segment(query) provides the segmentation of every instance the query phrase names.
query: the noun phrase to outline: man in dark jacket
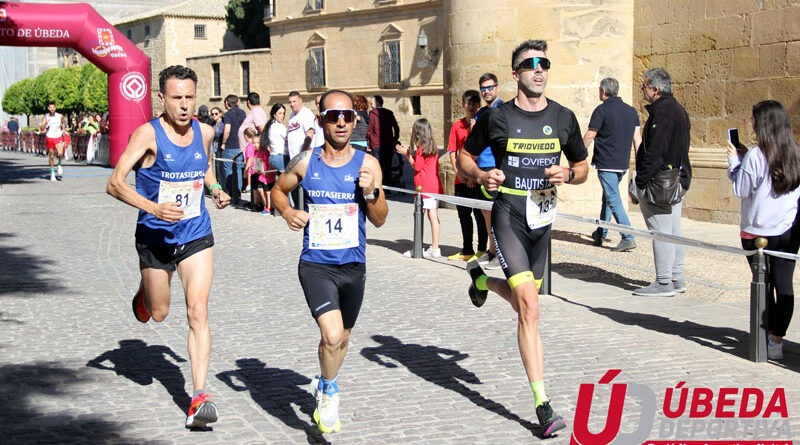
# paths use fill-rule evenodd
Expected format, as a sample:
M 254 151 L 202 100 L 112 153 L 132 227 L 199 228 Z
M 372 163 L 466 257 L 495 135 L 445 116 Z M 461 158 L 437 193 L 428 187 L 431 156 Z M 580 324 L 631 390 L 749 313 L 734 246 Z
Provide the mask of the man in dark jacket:
M 660 170 L 680 169 L 680 181 L 684 191 L 689 189 L 691 178 L 691 168 L 689 160 L 690 124 L 688 114 L 672 95 L 670 75 L 663 68 L 653 68 L 646 71 L 643 76 L 642 92 L 649 115 L 643 128 L 642 143 L 639 147 L 636 156 L 636 186 L 640 191 Z M 673 296 L 677 292 L 686 292 L 684 277 L 684 264 L 685 248 L 681 245 L 654 240 L 653 245 L 656 280 L 648 286 L 634 291 L 634 295 L 649 296 Z M 640 208 L 648 229 L 667 234 L 681 236 L 681 202 L 665 207 L 640 199 Z
M 383 176 L 383 181 L 384 185 L 388 185 L 395 186 L 399 185 L 399 174 L 392 175 L 392 169 L 393 159 L 395 156 L 395 147 L 399 140 L 399 126 L 392 111 L 383 108 L 383 100 L 382 96 L 377 95 L 373 97 L 372 104 L 373 107 L 369 114 L 369 122 L 367 134 L 368 144 L 368 148 L 375 157 L 379 160 Z

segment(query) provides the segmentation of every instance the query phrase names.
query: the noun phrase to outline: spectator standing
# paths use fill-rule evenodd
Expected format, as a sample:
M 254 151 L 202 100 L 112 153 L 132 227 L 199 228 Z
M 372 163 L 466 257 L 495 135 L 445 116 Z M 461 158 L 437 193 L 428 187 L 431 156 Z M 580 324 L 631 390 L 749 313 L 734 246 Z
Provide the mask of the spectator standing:
M 357 114 L 356 121 L 356 125 L 351 140 L 351 144 L 358 149 L 366 152 L 368 147 L 367 136 L 369 121 L 369 105 L 366 97 L 362 95 L 356 95 L 354 98 L 354 108 Z
M 479 79 L 479 87 L 480 93 L 486 105 L 476 112 L 475 122 L 483 112 L 491 108 L 495 108 L 502 104 L 503 100 L 499 96 L 499 82 L 495 74 L 488 72 L 482 75 Z M 488 270 L 500 269 L 500 265 L 496 255 L 496 249 L 493 236 L 488 236 L 488 249 L 485 255 L 479 258 L 479 262 Z M 495 160 L 490 147 L 488 147 L 477 157 L 476 161 L 479 168 L 484 171 L 488 171 L 496 167 Z M 482 209 L 481 212 L 485 222 L 487 233 L 491 234 L 491 210 Z M 494 197 L 486 191 L 483 186 L 478 186 L 480 193 L 477 194 L 478 198 L 488 201 L 492 201 Z
M 691 167 L 689 159 L 690 121 L 686 111 L 674 97 L 671 90 L 671 78 L 668 72 L 661 68 L 653 68 L 646 71 L 643 76 L 642 93 L 649 115 L 643 128 L 642 141 L 636 153 L 636 173 L 635 182 L 637 189 L 642 190 L 657 173 L 664 170 L 679 169 L 680 183 L 684 191 L 689 189 L 691 178 Z M 687 288 L 684 279 L 685 246 L 653 239 L 653 248 L 656 278 L 650 285 L 635 290 L 632 294 L 642 296 L 674 296 L 676 292 L 685 292 Z M 682 200 L 671 206 L 662 206 L 640 198 L 640 209 L 648 229 L 669 235 L 682 236 L 681 215 Z
M 312 387 L 317 404 L 313 417 L 319 429 L 325 434 L 340 431 L 338 376 L 348 349 L 350 335 L 358 317 L 363 301 L 366 277 L 366 219 L 378 228 L 385 223 L 388 207 L 381 189 L 381 172 L 377 160 L 350 146 L 350 139 L 355 123 L 352 98 L 349 93 L 339 90 L 331 90 L 322 95 L 320 108 L 325 138 L 324 146 L 303 151 L 293 159 L 273 189 L 273 203 L 293 231 L 304 230 L 303 247 L 298 266 L 298 274 L 308 306 L 319 327 L 320 340 L 317 352 L 321 375 L 313 380 Z M 287 194 L 301 183 L 305 195 L 303 211 L 294 209 L 289 205 Z M 341 230 L 328 230 L 333 219 Z
M 8 125 L 8 129 L 10 133 L 14 135 L 14 149 L 17 151 L 21 151 L 20 146 L 20 142 L 21 128 L 17 119 L 14 115 L 9 120 Z
M 314 148 L 312 144 L 316 133 L 317 118 L 313 111 L 304 106 L 302 98 L 296 90 L 289 93 L 289 101 L 291 112 L 287 127 L 287 139 L 289 158 L 291 160 L 301 152 L 310 148 Z M 296 209 L 302 209 L 303 207 L 301 188 L 297 188 L 292 191 L 291 199 Z
M 48 152 L 50 171 L 50 180 L 53 181 L 59 180 L 63 174 L 62 164 L 62 160 L 64 153 L 65 145 L 63 137 L 66 126 L 66 118 L 61 114 L 56 112 L 56 104 L 52 101 L 48 103 L 48 112 L 43 118 L 40 125 L 40 130 L 45 132 L 46 146 Z M 54 162 L 56 155 L 58 160 L 56 167 Z
M 630 226 L 630 222 L 622 201 L 619 186 L 630 165 L 631 145 L 637 148 L 641 143 L 641 135 L 638 115 L 633 107 L 624 103 L 618 95 L 619 83 L 615 78 L 606 78 L 600 81 L 599 98 L 602 103 L 592 113 L 588 128 L 583 137 L 584 145 L 588 148 L 594 140 L 594 151 L 591 164 L 597 169 L 598 178 L 603 190 L 600 217 L 601 221 L 609 222 L 613 216 L 618 224 Z M 611 251 L 623 252 L 635 249 L 636 245 L 633 234 L 621 233 L 621 240 Z M 594 246 L 601 246 L 607 235 L 607 229 L 599 226 L 592 234 Z
M 321 147 L 324 143 L 324 136 L 322 128 L 317 117 L 319 113 L 320 106 L 321 94 L 318 94 L 315 98 L 315 103 L 316 109 L 314 112 L 315 116 L 314 123 L 314 127 L 315 131 L 311 145 L 311 148 Z
M 290 160 L 297 156 L 301 151 L 309 149 L 312 145 L 313 138 L 316 132 L 315 127 L 316 118 L 314 113 L 308 108 L 304 106 L 302 98 L 296 90 L 289 93 L 289 104 L 291 111 L 287 126 L 287 135 L 288 151 Z
M 282 173 L 288 163 L 289 159 L 287 148 L 287 128 L 283 123 L 285 119 L 286 111 L 284 104 L 277 103 L 273 105 L 270 111 L 270 118 L 265 127 L 268 141 L 269 157 L 269 161 L 271 168 L 277 170 L 278 174 Z
M 460 174 L 457 163 L 458 156 L 474 123 L 474 119 L 480 105 L 480 97 L 478 91 L 468 90 L 462 94 L 462 107 L 465 113 L 464 117 L 453 122 L 450 131 L 447 148 L 451 164 L 455 172 L 454 185 L 454 192 L 455 196 L 473 199 L 479 199 L 480 187 L 475 181 L 469 180 Z M 487 225 L 481 210 L 467 206 L 456 205 L 462 239 L 462 249 L 457 253 L 449 256 L 448 260 L 456 261 L 460 260 L 465 261 L 483 256 L 486 252 L 488 239 Z M 477 246 L 477 253 L 473 248 L 473 214 L 478 234 Z
M 241 150 L 239 144 L 239 129 L 246 117 L 246 113 L 238 107 L 239 98 L 233 94 L 229 94 L 225 100 L 225 106 L 227 110 L 223 116 L 223 121 L 224 125 L 221 145 L 223 149 L 221 158 L 228 161 L 223 161 L 223 168 L 225 176 L 223 184 L 230 195 L 234 204 L 239 204 L 241 194 L 242 180 L 241 175 L 237 175 L 236 181 L 234 181 L 233 172 L 233 168 L 238 168 L 238 163 L 234 166 L 234 159 L 241 154 Z
M 252 128 L 256 133 L 261 134 L 263 131 L 268 119 L 267 113 L 260 104 L 260 97 L 258 93 L 254 92 L 249 92 L 247 99 L 247 105 L 249 112 L 239 128 L 238 135 L 241 149 L 243 152 L 247 144 L 242 139 L 243 132 L 247 128 Z
M 213 127 L 215 122 L 212 118 L 210 114 L 209 108 L 205 105 L 200 105 L 202 106 L 198 107 L 197 118 L 200 122 L 209 125 Z
M 424 258 L 441 258 L 441 250 L 439 245 L 440 233 L 440 221 L 438 215 L 438 199 L 424 194 L 429 193 L 442 194 L 442 187 L 439 175 L 439 155 L 438 148 L 433 137 L 433 131 L 427 119 L 421 118 L 414 122 L 409 146 L 407 147 L 399 143 L 396 147 L 398 153 L 406 158 L 414 170 L 414 188 L 420 187 L 423 194 L 423 209 L 426 213 L 431 226 L 431 235 L 432 241 L 430 247 L 422 252 Z M 404 256 L 412 257 L 412 250 L 404 252 Z
M 132 301 L 134 316 L 139 322 L 146 323 L 151 317 L 158 322 L 163 321 L 169 312 L 171 279 L 177 269 L 184 290 L 189 328 L 188 342 L 193 392 L 185 424 L 186 428 L 202 428 L 218 419 L 217 408 L 205 391 L 211 348 L 211 334 L 208 318 L 208 304 L 213 272 L 213 237 L 210 219 L 203 194 L 203 185 L 208 189 L 217 208 L 227 207 L 229 199 L 216 179 L 208 157 L 213 131 L 192 118 L 195 106 L 197 76 L 191 69 L 181 66 L 170 66 L 159 73 L 159 99 L 165 110 L 160 117 L 142 125 L 134 131 L 108 182 L 107 193 L 139 210 L 135 236 L 141 274 L 140 285 Z M 127 183 L 126 177 L 135 168 L 136 190 Z
M 757 103 L 752 110 L 752 121 L 757 145 L 748 151 L 744 145 L 734 146 L 729 140 L 727 153 L 729 167 L 728 176 L 732 182 L 734 195 L 742 199 L 740 230 L 742 247 L 746 250 L 756 250 L 755 239 L 759 237 L 767 238 L 768 243 L 765 249 L 793 254 L 797 254 L 800 243 L 800 226 L 797 219 L 798 199 L 800 195 L 800 150 L 794 136 L 787 111 L 779 102 L 768 100 Z M 794 296 L 792 279 L 795 267 L 795 261 L 767 254 L 767 303 L 768 359 L 783 360 L 783 340 L 793 315 Z M 748 263 L 752 266 L 753 256 L 747 256 Z
M 91 135 L 89 136 L 93 136 L 100 130 L 99 122 L 95 114 L 89 114 L 83 129 L 85 133 Z
M 99 132 L 104 135 L 109 134 L 110 130 L 110 127 L 109 116 L 108 112 L 105 112 L 99 119 L 98 124 L 99 122 Z
M 498 191 L 492 210 L 492 231 L 495 238 L 497 253 L 505 278 L 487 277 L 476 260 L 467 264 L 472 282 L 467 292 L 475 306 L 483 305 L 490 290 L 507 300 L 518 314 L 517 339 L 521 356 L 534 398 L 535 410 L 544 437 L 566 427 L 566 422 L 551 406 L 544 384 L 544 353 L 539 330 L 539 289 L 548 255 L 552 225 L 557 207 L 557 187 L 566 184 L 580 184 L 585 182 L 588 173 L 587 152 L 582 141 L 579 125 L 573 112 L 544 95 L 551 63 L 546 54 L 547 44 L 544 40 L 528 40 L 519 45 L 512 53 L 512 75 L 517 83 L 517 94 L 514 99 L 486 112 L 477 122 L 458 158 L 459 167 L 464 176 L 480 183 L 490 192 Z M 477 167 L 476 158 L 490 145 L 497 167 L 487 172 Z M 569 167 L 560 166 L 560 159 L 562 151 L 568 160 Z
M 243 136 L 248 143 L 245 149 L 246 167 L 245 169 L 249 176 L 249 184 L 254 193 L 254 197 L 253 210 L 260 210 L 262 214 L 269 214 L 270 210 L 268 179 L 267 175 L 269 174 L 272 180 L 269 182 L 274 183 L 274 173 L 266 173 L 269 168 L 269 153 L 267 147 L 261 145 L 261 137 L 253 128 L 246 128 Z
M 392 169 L 392 162 L 396 152 L 395 148 L 399 140 L 400 133 L 399 126 L 392 111 L 383 107 L 384 101 L 382 96 L 377 95 L 372 98 L 372 109 L 369 114 L 368 133 L 368 146 L 373 155 L 378 159 L 380 163 L 384 181 L 384 185 L 389 185 L 394 186 L 398 185 L 398 178 L 393 178 Z

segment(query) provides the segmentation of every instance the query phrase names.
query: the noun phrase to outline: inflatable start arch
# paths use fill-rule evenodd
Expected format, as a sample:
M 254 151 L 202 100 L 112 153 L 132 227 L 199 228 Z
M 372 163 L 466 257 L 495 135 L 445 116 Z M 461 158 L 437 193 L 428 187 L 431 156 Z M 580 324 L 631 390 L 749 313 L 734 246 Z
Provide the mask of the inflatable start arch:
M 108 75 L 108 98 L 110 127 L 109 142 L 109 159 L 112 167 L 116 165 L 127 144 L 129 137 L 137 127 L 151 118 L 152 110 L 150 95 L 150 60 L 142 51 L 103 18 L 91 6 L 83 3 L 65 4 L 22 3 L 0 1 L 0 46 L 51 46 L 74 49 Z

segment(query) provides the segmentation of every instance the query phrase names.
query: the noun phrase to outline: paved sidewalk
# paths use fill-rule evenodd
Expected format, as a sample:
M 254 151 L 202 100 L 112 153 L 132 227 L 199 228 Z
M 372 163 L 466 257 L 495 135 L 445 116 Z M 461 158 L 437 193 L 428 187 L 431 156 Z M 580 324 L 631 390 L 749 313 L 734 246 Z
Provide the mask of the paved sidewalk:
M 469 304 L 465 263 L 403 258 L 401 253 L 411 247 L 413 205 L 392 195 L 388 223 L 380 229 L 369 226 L 367 295 L 340 378 L 342 433 L 319 435 L 311 418 L 314 402 L 306 387 L 317 370 L 317 333 L 295 274 L 302 234 L 290 231 L 282 219 L 237 209 L 211 210 L 216 242 L 216 266 L 210 308 L 214 344 L 207 388 L 218 404 L 221 419 L 210 432 L 191 432 L 183 428 L 190 387 L 184 306 L 177 276 L 173 283 L 173 311 L 164 323 L 139 324 L 132 317 L 129 303 L 138 281 L 138 262 L 133 243 L 136 211 L 104 193 L 110 169 L 66 162 L 63 182 L 50 182 L 45 158 L 0 151 L 0 363 L 0 435 L 2 443 L 227 444 L 524 444 L 537 443 L 531 395 L 516 348 L 516 314 L 494 294 L 480 310 Z M 613 253 L 609 247 L 592 247 L 590 225 L 559 219 L 554 227 L 552 295 L 541 298 L 547 389 L 554 407 L 565 416 L 570 426 L 545 444 L 569 444 L 580 384 L 596 384 L 609 369 L 623 370 L 613 383 L 636 383 L 653 389 L 657 416 L 648 438 L 690 440 L 690 423 L 667 436 L 662 406 L 667 388 L 711 388 L 738 388 L 737 403 L 727 409 L 738 414 L 742 388 L 760 388 L 768 399 L 779 388 L 785 388 L 787 420 L 778 438 L 800 437 L 800 324 L 796 316 L 787 338 L 785 361 L 756 364 L 747 360 L 749 272 L 744 257 L 691 248 L 687 251 L 687 292 L 670 299 L 633 297 L 630 290 L 648 283 L 653 277 L 652 252 L 646 239 L 633 252 Z M 738 246 L 737 227 L 683 220 L 686 237 Z M 441 209 L 443 254 L 453 254 L 461 242 L 455 210 Z M 596 433 L 604 429 L 611 385 L 597 385 L 588 429 Z M 647 420 L 640 400 L 628 393 L 620 431 L 630 433 Z M 750 438 L 765 438 L 775 417 L 750 434 Z M 748 438 L 743 421 L 736 430 L 736 439 Z M 634 226 L 643 227 L 641 215 L 633 213 Z M 694 436 L 695 440 L 708 438 L 705 428 Z

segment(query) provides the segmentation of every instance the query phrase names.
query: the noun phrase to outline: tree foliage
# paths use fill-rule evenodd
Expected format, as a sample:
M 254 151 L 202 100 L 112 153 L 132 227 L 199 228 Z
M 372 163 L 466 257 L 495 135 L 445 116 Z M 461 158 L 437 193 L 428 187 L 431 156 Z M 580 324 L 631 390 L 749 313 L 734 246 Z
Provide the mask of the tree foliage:
M 49 101 L 55 102 L 60 112 L 69 113 L 87 111 L 95 113 L 102 113 L 108 111 L 107 84 L 107 75 L 92 64 L 87 64 L 80 67 L 58 68 L 49 69 L 35 78 L 23 79 L 9 86 L 4 95 L 2 103 L 3 110 L 10 114 L 45 114 Z
M 226 6 L 226 20 L 228 29 L 243 42 L 245 49 L 260 48 L 265 48 L 269 46 L 269 30 L 264 24 L 264 9 L 269 3 L 265 0 L 230 0 Z
M 3 97 L 2 104 L 2 108 L 6 113 L 14 115 L 28 115 L 33 114 L 32 109 L 32 99 L 35 93 L 35 80 L 30 78 L 26 78 L 12 84 L 8 87 Z

